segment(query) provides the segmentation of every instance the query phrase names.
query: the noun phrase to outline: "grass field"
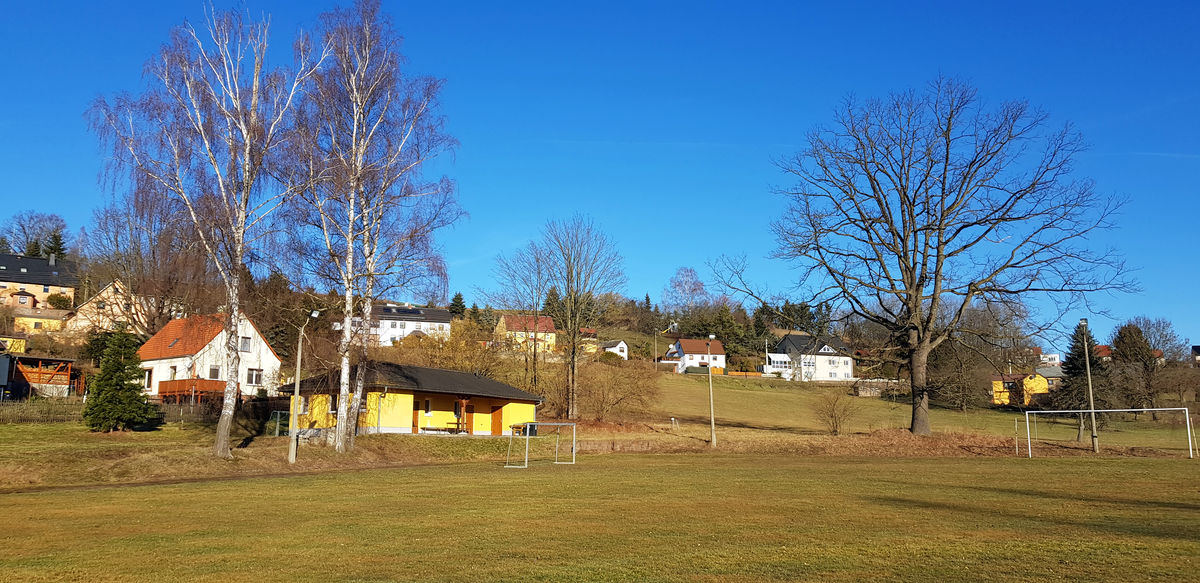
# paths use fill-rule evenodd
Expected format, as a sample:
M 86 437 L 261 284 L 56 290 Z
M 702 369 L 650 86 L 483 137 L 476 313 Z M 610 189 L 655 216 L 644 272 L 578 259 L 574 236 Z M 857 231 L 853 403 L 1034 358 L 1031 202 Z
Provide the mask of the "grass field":
M 1178 581 L 1194 579 L 1200 554 L 1200 497 L 1195 486 L 1196 464 L 1180 459 L 1067 458 L 1026 460 L 1009 458 L 901 459 L 689 454 L 587 456 L 576 466 L 535 465 L 528 470 L 505 470 L 496 463 L 467 463 L 280 478 L 257 478 L 170 485 L 114 487 L 1 495 L 0 572 L 9 581 L 492 581 L 741 581 L 782 580 L 1027 581 L 1031 580 Z

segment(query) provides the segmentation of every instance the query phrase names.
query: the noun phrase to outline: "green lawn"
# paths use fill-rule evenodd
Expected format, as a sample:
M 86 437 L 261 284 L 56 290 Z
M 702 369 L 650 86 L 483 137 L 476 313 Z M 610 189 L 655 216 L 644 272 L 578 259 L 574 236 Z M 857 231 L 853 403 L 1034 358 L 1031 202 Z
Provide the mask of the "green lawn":
M 152 486 L 130 486 L 1 495 L 0 573 L 10 581 L 486 581 L 495 580 L 752 581 L 767 580 L 1026 581 L 1030 580 L 1181 581 L 1195 577 L 1200 549 L 1200 495 L 1195 486 L 1196 462 L 1178 459 L 1082 458 L 1033 459 L 1005 458 L 882 459 L 766 455 L 585 455 L 577 466 L 536 465 L 527 470 L 505 470 L 492 461 L 279 478 L 263 478 Z
M 819 435 L 827 431 L 814 414 L 814 409 L 823 392 L 848 390 L 846 386 L 836 387 L 770 379 L 725 377 L 713 376 L 719 443 L 724 433 L 732 440 L 786 440 L 798 435 Z M 683 432 L 708 439 L 708 381 L 707 376 L 664 374 L 660 382 L 662 396 L 659 406 L 645 419 L 652 424 L 667 424 L 672 416 L 683 422 Z M 1153 423 L 1146 415 L 1137 421 L 1113 421 L 1099 431 L 1101 446 L 1152 447 L 1185 456 L 1187 452 L 1187 432 L 1180 415 L 1172 413 L 1168 416 L 1173 422 Z M 1016 430 L 1023 444 L 1025 435 L 1024 414 L 988 409 L 974 409 L 964 412 L 934 407 L 930 414 L 934 431 L 942 433 L 973 433 L 1012 438 Z M 906 395 L 894 401 L 876 398 L 857 398 L 860 410 L 847 425 L 850 433 L 867 433 L 878 429 L 907 428 L 911 418 L 911 403 Z M 1037 438 L 1046 441 L 1067 443 L 1075 441 L 1076 428 L 1072 420 L 1063 419 L 1052 422 L 1043 416 L 1036 421 Z

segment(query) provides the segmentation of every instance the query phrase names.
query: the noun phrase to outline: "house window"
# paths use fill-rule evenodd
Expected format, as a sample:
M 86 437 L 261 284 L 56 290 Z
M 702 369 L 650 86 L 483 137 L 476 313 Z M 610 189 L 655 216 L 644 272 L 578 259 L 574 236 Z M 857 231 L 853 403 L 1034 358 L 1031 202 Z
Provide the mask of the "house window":
M 220 376 L 220 367 L 217 365 L 211 365 L 209 369 L 209 379 L 214 380 L 219 380 Z
M 97 308 L 102 310 L 106 308 L 106 303 L 103 301 L 98 301 L 97 304 Z
M 169 379 L 172 380 L 176 380 L 177 374 L 177 367 L 175 366 L 170 366 L 169 369 Z
M 247 370 L 247 384 L 254 386 L 262 385 L 263 371 L 262 369 L 257 369 L 251 368 Z
M 339 394 L 330 394 L 329 399 L 329 413 L 337 413 Z
M 36 329 L 41 329 L 42 327 L 42 322 L 34 322 L 33 324 L 33 328 Z
M 690 361 L 695 361 L 696 359 L 696 355 L 689 355 L 688 357 Z
M 431 399 L 424 399 L 424 414 L 427 416 L 432 416 Z
M 392 321 L 390 324 L 390 327 L 394 329 L 397 328 L 397 323 L 396 321 Z
M 148 369 L 144 369 L 144 387 L 149 389 L 152 385 L 152 375 L 153 369 L 146 368 Z
M 19 303 L 22 304 L 26 304 L 28 300 L 29 299 L 25 296 L 20 296 L 19 299 Z
M 43 288 L 43 293 L 48 293 L 50 292 L 50 288 L 48 285 L 44 285 Z
M 401 321 L 398 323 L 401 330 L 406 329 L 407 323 L 408 322 Z
M 251 338 L 243 336 L 239 338 L 239 352 L 250 352 Z

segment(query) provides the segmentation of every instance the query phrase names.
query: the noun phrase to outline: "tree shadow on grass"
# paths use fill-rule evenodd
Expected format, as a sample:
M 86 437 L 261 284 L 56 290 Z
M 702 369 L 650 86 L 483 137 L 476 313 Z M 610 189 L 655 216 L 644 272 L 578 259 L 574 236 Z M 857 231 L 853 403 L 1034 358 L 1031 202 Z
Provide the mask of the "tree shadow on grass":
M 1190 524 L 1182 528 L 1177 524 L 1164 524 L 1159 521 L 1118 521 L 1108 516 L 1098 516 L 1096 520 L 1075 520 L 994 508 L 986 508 L 957 503 L 904 498 L 896 496 L 868 496 L 863 499 L 882 504 L 926 511 L 946 511 L 969 515 L 989 515 L 999 518 L 1038 522 L 1061 526 L 1086 528 L 1126 536 L 1141 536 L 1192 542 L 1200 538 L 1200 529 Z M 1100 522 L 1107 519 L 1112 522 Z
M 810 429 L 803 429 L 793 426 L 789 426 L 760 423 L 750 423 L 730 420 L 717 417 L 716 422 L 717 427 L 749 429 L 780 432 L 798 435 L 827 435 L 829 432 Z M 691 416 L 687 417 L 675 416 L 678 421 L 683 422 L 708 425 L 710 421 L 709 417 L 705 416 Z
M 1135 507 L 1139 506 L 1188 511 L 1200 511 L 1200 504 L 1184 502 L 1122 498 L 1110 496 L 1087 495 L 1081 492 L 1074 492 L 1068 493 L 1049 491 L 1035 490 L 1028 488 L 1016 488 L 993 486 L 953 485 L 954 488 L 999 494 L 1010 496 L 1028 498 L 1036 500 L 1056 500 Z M 918 489 L 928 487 L 929 484 L 882 479 L 875 482 L 889 484 L 905 488 Z

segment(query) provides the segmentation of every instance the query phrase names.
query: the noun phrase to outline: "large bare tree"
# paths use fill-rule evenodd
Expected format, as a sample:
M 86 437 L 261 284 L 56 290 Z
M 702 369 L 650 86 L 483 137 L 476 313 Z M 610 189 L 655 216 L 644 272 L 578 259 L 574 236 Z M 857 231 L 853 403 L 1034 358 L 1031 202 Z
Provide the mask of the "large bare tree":
M 836 112 L 833 125 L 810 132 L 805 150 L 780 165 L 797 183 L 783 191 L 789 208 L 773 226 L 779 242 L 777 257 L 794 262 L 801 271 L 800 285 L 811 292 L 814 302 L 831 301 L 840 311 L 885 329 L 893 350 L 886 355 L 908 366 L 912 387 L 911 432 L 922 435 L 930 434 L 928 360 L 935 347 L 961 337 L 971 307 L 982 301 L 1004 303 L 1005 299 L 1045 294 L 1056 314 L 1045 314 L 1052 322 L 1087 293 L 1124 287 L 1123 265 L 1111 251 L 1096 250 L 1092 235 L 1108 226 L 1119 203 L 1096 192 L 1091 182 L 1072 175 L 1072 161 L 1083 148 L 1081 137 L 1069 126 L 1054 127 L 1048 115 L 1020 100 L 989 107 L 980 100 L 975 89 L 954 79 L 936 79 L 923 90 L 908 91 L 865 102 L 850 99 Z M 729 280 L 737 287 L 743 282 L 734 264 Z
M 538 370 L 541 350 L 539 338 L 543 304 L 551 286 L 544 249 L 538 244 L 531 241 L 524 247 L 507 256 L 503 254 L 497 257 L 494 273 L 499 290 L 484 294 L 490 303 L 532 318 L 524 332 L 531 337 L 531 341 L 527 341 L 523 352 L 525 360 L 526 387 L 540 396 Z
M 351 399 L 350 358 L 356 348 L 359 359 L 366 359 L 374 298 L 386 291 L 444 279 L 444 265 L 432 238 L 435 231 L 460 217 L 452 183 L 444 178 L 425 181 L 421 170 L 426 161 L 453 148 L 455 141 L 445 133 L 437 99 L 442 80 L 406 74 L 399 36 L 375 0 L 360 0 L 349 9 L 337 9 L 321 16 L 321 38 L 330 58 L 314 76 L 314 89 L 304 101 L 296 129 L 304 138 L 293 151 L 292 183 L 303 187 L 290 216 L 306 228 L 297 233 L 311 272 L 324 278 L 342 292 L 343 321 L 339 351 L 341 374 L 334 447 L 342 453 L 352 446 L 362 391 L 361 367 Z
M 320 59 L 312 59 L 306 42 L 297 43 L 297 62 L 294 71 L 268 66 L 269 22 L 248 21 L 239 12 L 208 11 L 204 28 L 198 29 L 187 23 L 173 30 L 170 39 L 146 65 L 147 86 L 140 95 L 121 94 L 112 100 L 98 99 L 92 110 L 92 124 L 104 142 L 112 147 L 114 177 L 118 186 L 158 192 L 180 201 L 225 289 L 225 351 L 226 385 L 214 450 L 216 456 L 231 459 L 230 434 L 238 392 L 238 325 L 241 318 L 241 281 L 248 250 L 263 219 L 294 191 L 291 186 L 270 179 L 269 165 L 287 141 L 294 103 Z
M 600 313 L 600 296 L 615 291 L 625 283 L 622 259 L 610 239 L 587 218 L 577 216 L 569 220 L 547 222 L 540 245 L 546 264 L 550 284 L 559 290 L 561 322 L 558 336 L 566 356 L 566 394 L 567 416 L 572 419 L 579 417 L 578 366 L 582 350 L 581 327 L 592 326 Z

